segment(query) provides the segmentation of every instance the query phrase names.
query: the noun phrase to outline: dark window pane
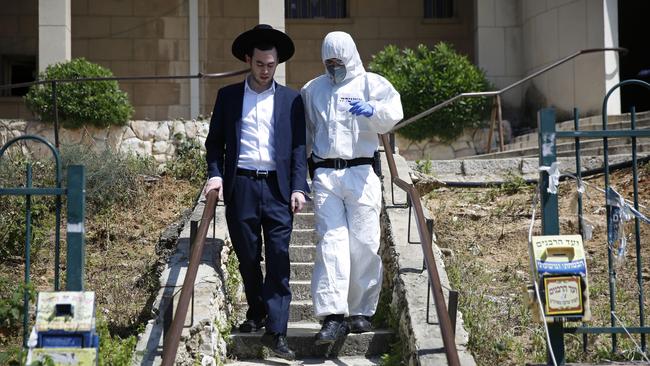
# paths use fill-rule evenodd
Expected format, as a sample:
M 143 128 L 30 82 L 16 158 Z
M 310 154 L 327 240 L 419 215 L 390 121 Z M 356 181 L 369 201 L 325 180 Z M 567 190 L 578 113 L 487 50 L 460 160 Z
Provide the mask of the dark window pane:
M 285 18 L 346 18 L 346 0 L 285 0 Z
M 454 17 L 454 0 L 424 0 L 424 18 L 450 18 Z

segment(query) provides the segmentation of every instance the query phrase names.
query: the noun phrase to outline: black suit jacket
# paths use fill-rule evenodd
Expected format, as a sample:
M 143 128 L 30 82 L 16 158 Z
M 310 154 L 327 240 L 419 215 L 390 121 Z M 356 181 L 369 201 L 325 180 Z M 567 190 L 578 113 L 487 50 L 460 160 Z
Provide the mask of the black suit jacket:
M 276 83 L 274 98 L 274 139 L 275 157 L 278 185 L 283 199 L 289 204 L 291 192 L 298 190 L 305 192 L 309 191 L 308 185 L 306 181 L 305 120 L 303 102 L 298 92 Z M 218 176 L 223 178 L 223 196 L 225 205 L 229 203 L 234 187 L 233 183 L 236 172 L 240 150 L 241 125 L 244 91 L 244 81 L 221 88 L 218 92 L 205 144 L 209 178 Z

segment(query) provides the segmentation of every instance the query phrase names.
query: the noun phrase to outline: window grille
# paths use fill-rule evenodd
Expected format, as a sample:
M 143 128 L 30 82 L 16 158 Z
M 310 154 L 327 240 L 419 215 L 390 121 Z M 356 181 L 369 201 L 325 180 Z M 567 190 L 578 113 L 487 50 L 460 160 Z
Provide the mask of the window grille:
M 424 18 L 431 18 L 435 19 L 448 18 L 454 18 L 455 14 L 454 0 L 424 0 Z
M 285 0 L 285 17 L 289 19 L 322 18 L 344 18 L 347 16 L 346 11 L 346 0 Z

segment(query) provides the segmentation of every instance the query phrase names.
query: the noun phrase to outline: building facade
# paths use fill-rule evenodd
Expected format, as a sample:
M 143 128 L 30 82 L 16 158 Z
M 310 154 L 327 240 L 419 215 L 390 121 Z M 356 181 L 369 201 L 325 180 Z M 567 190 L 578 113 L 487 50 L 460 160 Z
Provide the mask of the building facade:
M 518 80 L 546 65 L 582 49 L 619 46 L 619 1 L 615 0 L 101 0 L 0 0 L 0 85 L 28 81 L 48 64 L 70 58 L 83 57 L 108 68 L 117 76 L 180 75 L 238 70 L 247 66 L 230 55 L 231 42 L 237 35 L 259 23 L 267 23 L 288 33 L 296 44 L 296 54 L 277 74 L 278 80 L 299 89 L 305 82 L 324 71 L 320 58 L 320 48 L 323 37 L 330 31 L 343 30 L 355 37 L 363 61 L 366 66 L 373 55 L 389 44 L 405 47 L 415 47 L 421 43 L 431 47 L 441 41 L 447 42 L 481 68 L 496 87 L 501 88 Z M 504 95 L 505 115 L 515 127 L 530 124 L 525 118 L 542 106 L 555 106 L 562 114 L 577 106 L 585 113 L 598 114 L 605 91 L 620 80 L 621 69 L 618 54 L 610 52 L 582 56 Z M 119 86 L 128 93 L 135 108 L 135 119 L 165 120 L 209 115 L 218 87 L 240 80 L 240 76 L 221 80 L 183 81 L 122 81 Z M 0 91 L 0 118 L 30 117 L 20 97 L 25 90 Z M 610 112 L 616 113 L 622 110 L 617 96 L 611 99 Z

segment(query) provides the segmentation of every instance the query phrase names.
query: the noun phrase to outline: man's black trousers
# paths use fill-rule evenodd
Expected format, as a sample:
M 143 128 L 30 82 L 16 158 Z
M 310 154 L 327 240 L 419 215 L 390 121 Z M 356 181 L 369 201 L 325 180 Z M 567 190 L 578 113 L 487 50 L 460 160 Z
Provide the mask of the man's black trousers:
M 290 271 L 289 246 L 293 217 L 290 211 L 289 203 L 283 199 L 278 188 L 277 179 L 274 175 L 265 178 L 237 175 L 234 182 L 234 189 L 226 209 L 226 219 L 233 246 L 240 264 L 239 269 L 242 277 L 248 305 L 247 319 L 259 320 L 267 316 L 266 331 L 286 335 L 291 295 L 289 284 Z M 266 266 L 266 273 L 264 277 L 261 270 L 262 248 L 264 248 L 264 259 Z

